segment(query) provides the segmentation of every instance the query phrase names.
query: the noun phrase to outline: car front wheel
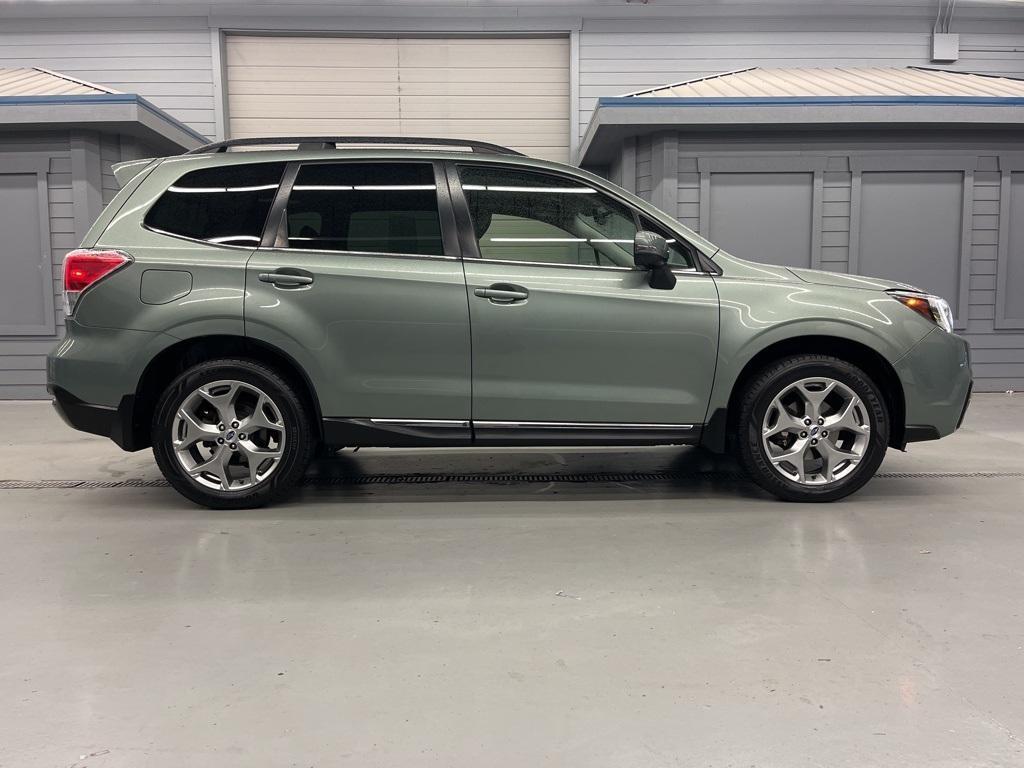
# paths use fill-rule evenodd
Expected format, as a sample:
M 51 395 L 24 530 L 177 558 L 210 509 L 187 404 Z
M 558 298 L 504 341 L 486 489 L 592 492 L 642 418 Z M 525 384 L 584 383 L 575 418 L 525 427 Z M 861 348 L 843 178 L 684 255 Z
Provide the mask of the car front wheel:
M 212 508 L 231 509 L 261 506 L 280 497 L 302 477 L 311 457 L 315 443 L 306 409 L 293 387 L 272 369 L 250 360 L 221 360 L 197 365 L 178 376 L 163 393 L 157 405 L 152 426 L 153 451 L 157 462 L 167 481 L 184 496 L 197 503 Z
M 889 418 L 883 397 L 877 386 L 865 372 L 848 362 L 827 355 L 800 355 L 779 360 L 762 369 L 749 383 L 740 403 L 738 423 L 738 457 L 743 467 L 758 485 L 782 499 L 789 501 L 831 501 L 847 496 L 862 487 L 875 473 L 883 460 L 889 440 Z

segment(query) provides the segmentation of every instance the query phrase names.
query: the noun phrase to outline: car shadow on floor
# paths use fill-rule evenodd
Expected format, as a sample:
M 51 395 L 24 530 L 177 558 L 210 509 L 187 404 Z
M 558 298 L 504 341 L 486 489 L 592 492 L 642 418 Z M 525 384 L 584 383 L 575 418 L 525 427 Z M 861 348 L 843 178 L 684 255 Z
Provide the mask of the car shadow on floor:
M 684 502 L 699 499 L 713 502 L 772 502 L 776 501 L 743 477 L 733 462 L 697 448 L 626 450 L 601 449 L 570 452 L 493 452 L 442 450 L 426 453 L 390 451 L 362 452 L 345 451 L 313 462 L 301 487 L 281 501 L 264 509 L 213 511 L 194 506 L 167 487 L 136 489 L 99 489 L 88 492 L 109 495 L 111 508 L 116 506 L 129 515 L 144 494 L 147 513 L 160 513 L 226 516 L 234 519 L 356 517 L 440 517 L 467 513 L 499 516 L 508 513 L 508 504 L 517 504 L 517 514 L 629 514 L 633 502 L 668 502 L 681 512 L 687 511 Z M 603 502 L 599 510 L 591 504 L 572 508 L 578 502 Z M 524 509 L 521 504 L 537 505 L 534 510 Z
M 276 504 L 262 509 L 218 511 L 195 506 L 166 486 L 77 489 L 64 492 L 88 495 L 90 508 L 111 517 L 137 518 L 151 515 L 240 520 L 293 519 L 440 518 L 464 515 L 493 516 L 514 515 L 611 516 L 652 509 L 679 514 L 735 510 L 738 505 L 767 511 L 801 507 L 804 511 L 909 503 L 922 498 L 982 494 L 999 489 L 970 480 L 898 476 L 876 478 L 848 500 L 828 505 L 785 504 L 748 481 L 731 459 L 696 448 L 600 449 L 565 451 L 518 449 L 495 451 L 444 449 L 422 452 L 397 450 L 345 451 L 315 460 L 301 486 Z

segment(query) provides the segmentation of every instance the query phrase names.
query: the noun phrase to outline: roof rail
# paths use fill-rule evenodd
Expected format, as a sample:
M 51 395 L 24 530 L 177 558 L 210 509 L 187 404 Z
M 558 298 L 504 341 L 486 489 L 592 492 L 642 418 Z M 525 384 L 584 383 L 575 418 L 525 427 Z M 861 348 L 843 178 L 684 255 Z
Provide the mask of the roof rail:
M 368 136 L 303 136 L 299 137 L 276 137 L 242 138 L 210 143 L 188 151 L 183 154 L 222 153 L 233 147 L 290 144 L 298 144 L 300 149 L 336 149 L 338 145 L 350 144 L 387 145 L 417 145 L 465 147 L 477 153 L 514 155 L 523 156 L 520 152 L 492 143 L 470 140 L 443 138 L 416 137 Z

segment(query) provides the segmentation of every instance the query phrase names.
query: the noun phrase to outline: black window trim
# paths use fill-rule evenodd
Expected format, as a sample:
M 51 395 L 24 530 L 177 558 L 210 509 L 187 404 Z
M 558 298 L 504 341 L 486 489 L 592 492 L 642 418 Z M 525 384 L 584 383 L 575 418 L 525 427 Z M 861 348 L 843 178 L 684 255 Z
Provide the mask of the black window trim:
M 357 159 L 335 158 L 324 158 L 288 162 L 276 197 L 272 204 L 258 249 L 267 250 L 291 251 L 301 253 L 337 254 L 359 256 L 378 256 L 417 259 L 456 260 L 461 259 L 451 195 L 442 161 L 407 158 L 363 158 Z M 328 164 L 403 164 L 430 165 L 434 173 L 437 203 L 443 251 L 441 255 L 384 252 L 294 248 L 288 245 L 287 218 L 287 203 L 301 167 L 305 165 L 323 165 Z
M 552 176 L 579 184 L 585 181 L 570 174 L 547 168 L 540 168 L 516 163 L 474 162 L 459 159 L 446 161 L 446 171 L 459 232 L 463 257 L 485 263 L 516 264 L 521 265 L 628 272 L 637 271 L 635 267 L 576 264 L 565 264 L 554 262 L 536 262 L 521 260 L 504 260 L 483 258 L 480 254 L 472 223 L 469 207 L 458 171 L 459 166 L 492 167 L 529 172 Z M 715 270 L 709 269 L 700 250 L 676 233 L 689 249 L 695 263 L 693 267 L 671 266 L 673 273 L 685 275 L 700 275 L 715 274 Z M 627 200 L 620 195 L 601 186 L 597 191 L 612 198 L 627 208 L 633 216 L 634 224 L 639 232 L 641 215 L 654 219 L 650 215 L 639 211 Z M 655 223 L 667 229 L 671 228 L 655 220 Z
M 164 188 L 153 200 L 142 216 L 139 226 L 144 230 L 167 237 L 212 247 L 254 252 L 261 244 L 245 245 L 237 245 L 226 243 L 220 243 L 175 233 L 151 226 L 145 222 L 149 214 L 169 189 L 191 172 L 209 169 L 202 166 L 185 170 Z M 248 165 L 284 163 L 285 168 L 278 186 L 278 190 L 265 219 L 263 237 L 265 237 L 267 223 L 272 215 L 277 198 L 280 194 L 281 187 L 287 174 L 290 163 L 283 161 L 269 161 L 262 159 L 257 159 L 250 163 L 236 163 L 209 167 L 224 168 Z

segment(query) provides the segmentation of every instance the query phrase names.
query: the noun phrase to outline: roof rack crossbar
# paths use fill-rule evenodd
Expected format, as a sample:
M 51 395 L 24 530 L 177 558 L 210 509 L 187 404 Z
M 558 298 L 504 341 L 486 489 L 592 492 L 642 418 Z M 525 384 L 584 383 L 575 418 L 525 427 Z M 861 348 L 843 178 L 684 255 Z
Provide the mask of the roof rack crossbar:
M 296 144 L 301 149 L 336 149 L 338 145 L 415 145 L 465 147 L 476 153 L 516 155 L 523 156 L 520 152 L 492 143 L 470 140 L 422 137 L 369 136 L 301 136 L 297 137 L 268 137 L 232 139 L 206 144 L 183 154 L 222 153 L 233 147 L 291 144 Z

